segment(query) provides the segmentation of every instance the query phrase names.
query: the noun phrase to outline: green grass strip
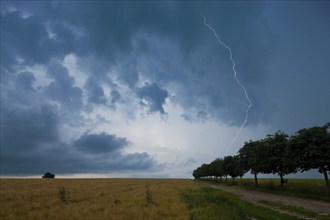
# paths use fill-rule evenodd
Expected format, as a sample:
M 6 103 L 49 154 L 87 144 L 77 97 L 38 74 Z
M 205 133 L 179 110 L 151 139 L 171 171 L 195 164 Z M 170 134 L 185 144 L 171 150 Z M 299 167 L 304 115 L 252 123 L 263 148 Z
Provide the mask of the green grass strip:
M 259 187 L 255 187 L 254 183 L 254 179 L 244 178 L 236 180 L 234 184 L 229 179 L 227 182 L 223 180 L 221 182 L 218 180 L 209 180 L 211 179 L 205 180 L 210 182 L 224 184 L 229 185 L 233 185 L 247 189 L 252 190 L 271 193 L 283 195 L 293 197 L 297 197 L 307 199 L 317 200 L 321 201 L 330 202 L 330 195 L 326 194 L 326 190 L 324 184 L 324 180 L 320 179 L 288 179 L 288 180 L 283 189 L 280 185 L 279 179 L 266 178 L 262 178 L 258 180 L 259 184 Z
M 225 220 L 234 219 L 241 220 L 254 218 L 258 219 L 277 220 L 289 220 L 300 219 L 295 217 L 284 214 L 278 213 L 270 209 L 254 205 L 241 200 L 238 196 L 227 193 L 220 190 L 207 187 L 202 187 L 197 190 L 186 190 L 181 192 L 182 198 L 190 212 L 190 220 L 206 220 L 221 219 Z

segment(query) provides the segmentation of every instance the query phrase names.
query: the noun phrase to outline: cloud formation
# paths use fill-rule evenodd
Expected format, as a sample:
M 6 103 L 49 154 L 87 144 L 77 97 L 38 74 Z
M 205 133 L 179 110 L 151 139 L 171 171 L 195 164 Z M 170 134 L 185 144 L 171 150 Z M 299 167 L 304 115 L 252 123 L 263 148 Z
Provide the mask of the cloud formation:
M 14 12 L 9 12 L 10 3 L 4 7 L 2 15 L 4 20 L 6 34 L 18 36 L 18 31 L 24 31 L 23 27 L 37 31 L 29 32 L 34 35 L 18 41 L 25 45 L 18 47 L 9 36 L 3 40 L 9 43 L 7 47 L 16 47 L 15 56 L 8 54 L 3 57 L 22 57 L 25 64 L 47 64 L 52 59 L 62 57 L 69 53 L 76 54 L 78 58 L 92 55 L 102 62 L 104 67 L 93 71 L 93 75 L 104 78 L 112 68 L 117 71 L 115 77 L 122 83 L 127 84 L 140 98 L 142 89 L 136 89 L 139 82 L 149 78 L 151 85 L 156 84 L 166 90 L 174 80 L 180 88 L 171 87 L 177 98 L 179 104 L 183 106 L 187 113 L 191 110 L 203 111 L 229 123 L 239 124 L 242 119 L 236 117 L 241 114 L 246 104 L 242 95 L 232 82 L 231 72 L 226 51 L 220 49 L 212 37 L 204 27 L 199 13 L 207 8 L 206 16 L 214 16 L 215 11 L 209 11 L 209 6 L 199 3 L 191 4 L 169 2 L 157 3 L 128 3 L 106 3 L 72 2 L 64 4 L 57 4 L 53 2 L 40 4 L 36 8 L 24 3 L 18 3 L 12 6 Z M 251 79 L 257 79 L 265 75 L 270 52 L 268 45 L 258 43 L 267 39 L 264 31 L 267 27 L 263 14 L 264 4 L 252 4 L 248 10 L 223 3 L 211 3 L 221 12 L 219 18 L 213 20 L 213 24 L 219 28 L 224 38 L 233 48 L 237 55 L 238 69 L 245 73 L 241 75 L 243 81 L 249 84 Z M 91 77 L 86 86 L 89 96 L 88 101 L 103 105 L 106 101 L 100 86 L 96 86 Z M 78 103 L 71 103 L 75 108 L 79 106 L 79 97 L 70 97 L 70 95 L 79 96 L 81 92 L 74 88 L 68 93 L 67 88 L 61 88 L 54 82 L 47 91 L 53 98 L 61 96 L 60 91 L 67 92 L 67 99 L 75 98 Z M 158 102 L 153 98 L 149 111 L 165 113 Z M 79 10 L 75 12 L 75 17 L 71 16 L 71 9 L 79 6 Z M 55 11 L 61 11 L 61 18 L 55 17 Z M 9 24 L 16 22 L 22 25 L 15 25 L 14 30 Z M 241 14 L 238 20 L 233 19 L 236 13 Z M 228 25 L 228 18 L 230 23 L 236 29 L 231 29 Z M 249 57 L 247 51 L 255 55 Z M 237 35 L 245 36 L 238 39 Z M 239 57 L 246 57 L 243 61 Z M 24 18 L 24 14 L 30 15 Z M 245 48 L 244 52 L 239 48 Z M 13 49 L 7 50 L 13 53 Z
M 94 154 L 105 153 L 121 151 L 123 147 L 127 146 L 130 143 L 124 138 L 118 138 L 114 135 L 110 135 L 105 133 L 100 133 L 102 134 L 85 134 L 78 139 L 72 144 L 79 150 L 85 152 Z
M 284 7 L 274 2 L 113 2 L 96 2 L 82 1 L 58 2 L 54 1 L 38 2 L 3 1 L 1 5 L 1 128 L 1 173 L 12 174 L 16 173 L 25 174 L 44 172 L 44 167 L 63 173 L 110 172 L 114 170 L 157 170 L 166 159 L 173 157 L 172 150 L 178 148 L 186 150 L 187 155 L 177 163 L 187 167 L 202 160 L 200 149 L 191 149 L 197 143 L 202 146 L 210 145 L 212 149 L 218 149 L 226 145 L 230 136 L 243 121 L 248 103 L 234 79 L 227 50 L 219 46 L 215 38 L 204 25 L 200 13 L 202 12 L 224 41 L 232 50 L 239 79 L 243 82 L 253 103 L 246 129 L 261 131 L 263 126 L 272 131 L 283 130 L 291 133 L 300 128 L 325 123 L 329 118 L 329 22 L 328 2 L 308 2 L 292 3 L 292 7 Z M 157 149 L 167 148 L 163 161 L 157 161 Z M 170 127 L 166 128 L 177 132 L 169 136 L 163 126 L 165 115 Z M 219 125 L 220 135 L 213 134 L 210 130 L 218 129 L 215 124 Z M 214 150 L 208 157 L 216 156 L 220 150 Z M 241 143 L 251 138 L 244 135 Z M 307 7 L 299 7 L 300 3 Z M 192 138 L 189 133 L 196 134 Z M 245 135 L 252 133 L 248 130 Z
M 96 104 L 105 104 L 107 101 L 104 92 L 103 88 L 99 85 L 97 83 L 91 76 L 87 81 L 85 85 L 85 88 L 88 94 L 88 102 Z
M 141 105 L 146 106 L 148 107 L 148 111 L 151 113 L 160 112 L 158 113 L 163 114 L 167 113 L 164 110 L 163 106 L 165 103 L 166 98 L 169 96 L 168 91 L 165 90 L 160 88 L 156 83 L 150 84 L 152 85 L 147 84 L 142 87 L 137 89 L 137 94 L 140 99 L 141 97 Z
M 57 62 L 51 62 L 48 66 L 47 70 L 47 74 L 48 74 L 50 78 L 54 80 L 48 85 L 44 88 L 44 92 L 48 98 L 54 101 L 59 102 L 62 108 L 69 108 L 69 110 L 78 110 L 82 108 L 82 90 L 74 85 L 74 78 L 70 76 L 67 69 Z

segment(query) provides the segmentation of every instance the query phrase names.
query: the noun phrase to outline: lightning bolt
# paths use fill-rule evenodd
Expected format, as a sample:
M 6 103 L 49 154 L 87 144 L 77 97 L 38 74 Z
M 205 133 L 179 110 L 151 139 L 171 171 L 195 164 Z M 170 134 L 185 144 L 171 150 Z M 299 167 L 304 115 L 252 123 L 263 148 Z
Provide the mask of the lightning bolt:
M 239 129 L 237 131 L 234 137 L 226 148 L 226 157 L 227 155 L 228 149 L 230 148 L 237 139 L 243 128 L 247 122 L 249 115 L 249 111 L 252 106 L 252 103 L 249 97 L 246 89 L 242 83 L 240 81 L 237 76 L 237 72 L 235 68 L 236 65 L 234 60 L 233 57 L 231 48 L 221 40 L 221 39 L 218 35 L 215 29 L 208 24 L 205 17 L 201 12 L 200 14 L 203 19 L 203 22 L 206 27 L 212 32 L 217 40 L 220 44 L 222 46 L 227 49 L 229 53 L 229 57 L 232 63 L 232 70 L 234 74 L 234 77 L 237 83 L 241 88 L 242 89 L 249 104 L 245 112 L 245 117 L 243 122 Z

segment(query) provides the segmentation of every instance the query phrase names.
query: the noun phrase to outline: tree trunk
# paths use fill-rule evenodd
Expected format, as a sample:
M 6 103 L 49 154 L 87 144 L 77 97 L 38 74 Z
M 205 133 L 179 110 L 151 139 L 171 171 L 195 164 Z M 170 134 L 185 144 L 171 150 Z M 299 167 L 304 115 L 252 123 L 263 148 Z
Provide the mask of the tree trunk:
M 257 173 L 254 173 L 255 185 L 257 188 L 258 186 L 258 184 Z
M 326 184 L 326 194 L 329 194 L 330 192 L 330 187 L 329 180 L 328 176 L 327 171 L 326 169 L 322 169 L 324 176 Z
M 235 181 L 235 178 L 233 176 L 232 178 L 232 182 L 234 185 Z
M 282 172 L 279 173 L 280 176 L 281 188 L 285 187 L 284 186 L 284 181 Z

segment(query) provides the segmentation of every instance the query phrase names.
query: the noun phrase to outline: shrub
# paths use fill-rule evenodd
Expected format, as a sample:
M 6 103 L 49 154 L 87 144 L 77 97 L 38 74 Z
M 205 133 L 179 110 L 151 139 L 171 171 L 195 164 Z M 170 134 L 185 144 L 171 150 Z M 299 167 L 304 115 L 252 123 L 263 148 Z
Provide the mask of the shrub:
M 55 174 L 49 173 L 51 172 L 47 172 L 41 177 L 44 178 L 55 178 Z
M 59 186 L 59 190 L 58 195 L 62 202 L 66 204 L 68 203 L 70 198 L 70 194 L 69 194 L 68 190 L 66 190 L 64 186 Z
M 148 206 L 152 204 L 153 202 L 153 195 L 151 189 L 150 189 L 148 184 L 146 184 L 146 199 Z

